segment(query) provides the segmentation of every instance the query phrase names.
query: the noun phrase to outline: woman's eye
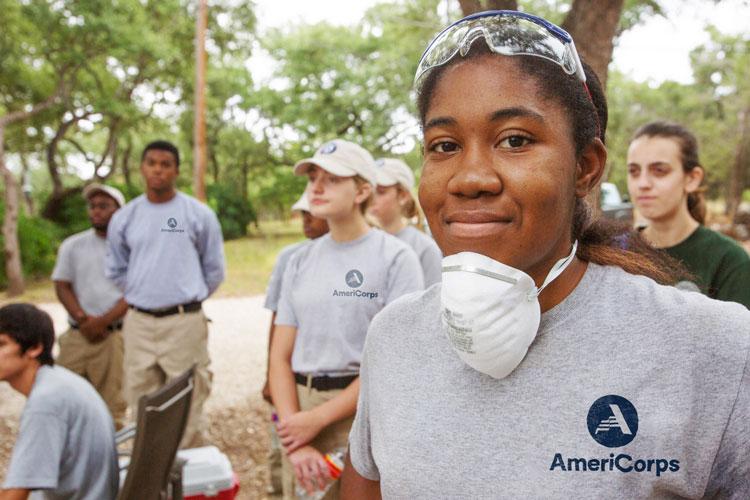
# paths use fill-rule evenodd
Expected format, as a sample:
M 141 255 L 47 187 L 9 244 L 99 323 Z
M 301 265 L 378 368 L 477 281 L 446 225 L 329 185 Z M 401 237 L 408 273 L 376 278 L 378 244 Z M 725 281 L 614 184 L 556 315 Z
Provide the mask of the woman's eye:
M 513 135 L 503 139 L 500 143 L 500 147 L 511 148 L 519 148 L 524 146 L 530 143 L 530 139 L 524 136 L 518 135 Z
M 458 150 L 458 146 L 456 143 L 445 141 L 439 142 L 433 145 L 430 149 L 435 152 L 442 153 L 450 153 L 454 152 Z
M 640 169 L 636 167 L 631 167 L 629 168 L 628 169 L 628 173 L 629 175 L 634 177 L 639 175 L 640 171 Z

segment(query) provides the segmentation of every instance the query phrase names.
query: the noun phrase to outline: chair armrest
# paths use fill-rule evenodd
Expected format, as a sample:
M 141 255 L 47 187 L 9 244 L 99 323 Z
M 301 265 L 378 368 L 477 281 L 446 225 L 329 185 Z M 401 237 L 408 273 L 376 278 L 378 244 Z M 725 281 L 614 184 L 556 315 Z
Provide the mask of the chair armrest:
M 115 441 L 118 445 L 134 437 L 136 433 L 136 427 L 135 423 L 125 427 L 119 431 L 115 435 Z

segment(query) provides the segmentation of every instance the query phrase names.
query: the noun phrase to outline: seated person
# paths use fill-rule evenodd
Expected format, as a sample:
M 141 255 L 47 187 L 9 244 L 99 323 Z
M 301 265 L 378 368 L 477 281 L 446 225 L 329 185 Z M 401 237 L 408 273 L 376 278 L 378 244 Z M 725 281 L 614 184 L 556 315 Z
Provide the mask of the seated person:
M 11 304 L 0 308 L 0 379 L 27 398 L 6 477 L 0 493 L 0 500 L 25 500 L 33 490 L 42 490 L 41 498 L 58 499 L 104 500 L 116 498 L 118 489 L 118 468 L 113 423 L 106 406 L 94 388 L 83 378 L 64 368 L 54 365 L 52 350 L 54 343 L 54 331 L 52 321 L 47 314 L 30 304 Z

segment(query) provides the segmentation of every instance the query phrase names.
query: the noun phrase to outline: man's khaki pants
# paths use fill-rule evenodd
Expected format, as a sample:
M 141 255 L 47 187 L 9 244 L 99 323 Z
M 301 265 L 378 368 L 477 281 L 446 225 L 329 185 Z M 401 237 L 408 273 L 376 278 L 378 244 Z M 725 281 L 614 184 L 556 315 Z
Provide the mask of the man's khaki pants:
M 324 455 L 338 448 L 347 448 L 349 433 L 355 416 L 352 417 L 339 421 L 323 429 L 309 444 Z M 320 391 L 297 384 L 297 391 L 300 411 L 306 411 L 325 403 L 341 393 L 343 389 Z M 282 463 L 282 476 L 283 496 L 284 500 L 291 500 L 296 498 L 295 492 L 296 480 L 293 466 L 285 454 Z M 324 497 L 325 500 L 338 500 L 340 496 L 340 482 L 336 483 L 327 493 Z
M 123 339 L 120 330 L 112 332 L 101 342 L 91 343 L 76 329 L 70 328 L 60 336 L 58 341 L 60 349 L 56 362 L 60 365 L 74 372 L 89 381 L 105 402 L 113 418 L 115 426 L 118 430 L 124 426 L 127 406 L 123 394 Z
M 182 448 L 201 446 L 206 442 L 203 434 L 204 424 L 202 414 L 204 404 L 210 393 L 212 378 L 207 341 L 208 336 L 207 319 L 202 310 L 188 313 L 180 313 L 159 318 L 130 308 L 124 319 L 123 333 L 125 352 L 125 385 L 127 398 L 135 413 L 140 397 L 156 390 L 194 365 L 196 366 L 191 407 L 186 429 L 181 444 Z

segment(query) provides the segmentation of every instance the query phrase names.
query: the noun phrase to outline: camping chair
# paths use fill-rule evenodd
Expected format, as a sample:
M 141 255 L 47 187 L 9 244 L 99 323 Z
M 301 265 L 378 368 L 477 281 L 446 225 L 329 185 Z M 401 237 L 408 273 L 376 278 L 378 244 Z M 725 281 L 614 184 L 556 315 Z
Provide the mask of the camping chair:
M 165 500 L 169 498 L 176 500 L 182 500 L 182 463 L 175 463 L 176 454 L 185 430 L 191 403 L 194 370 L 194 366 L 158 390 L 140 398 L 136 423 L 116 433 L 116 441 L 118 445 L 125 441 L 134 437 L 134 441 L 126 476 L 119 493 L 118 500 Z

